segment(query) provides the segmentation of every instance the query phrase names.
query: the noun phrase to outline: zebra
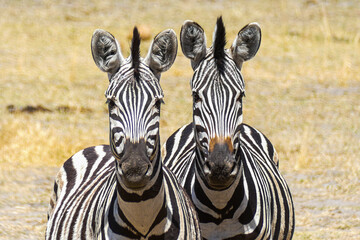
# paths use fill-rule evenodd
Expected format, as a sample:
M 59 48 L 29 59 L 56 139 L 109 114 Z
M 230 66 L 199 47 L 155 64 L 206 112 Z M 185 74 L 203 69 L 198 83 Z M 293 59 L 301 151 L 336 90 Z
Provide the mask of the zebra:
M 175 32 L 171 29 L 166 30 L 155 36 L 148 53 L 144 59 L 140 57 L 140 34 L 135 26 L 133 33 L 130 56 L 126 59 L 122 56 L 119 43 L 112 34 L 106 31 L 99 29 L 94 32 L 91 42 L 92 55 L 96 64 L 100 69 L 108 74 L 109 86 L 105 94 L 109 110 L 110 140 L 110 145 L 105 145 L 90 147 L 78 152 L 65 162 L 56 177 L 53 192 L 49 206 L 46 239 L 201 239 L 197 215 L 189 197 L 178 183 L 175 176 L 162 164 L 159 131 L 160 106 L 163 100 L 163 93 L 159 82 L 161 73 L 169 69 L 175 60 L 177 52 L 177 40 Z
M 203 28 L 197 22 L 186 20 L 181 28 L 180 37 L 181 48 L 185 56 L 190 59 L 194 73 L 190 83 L 192 89 L 193 103 L 193 122 L 182 127 L 170 136 L 164 145 L 165 152 L 163 162 L 174 173 L 193 201 L 199 218 L 202 237 L 206 239 L 291 239 L 294 231 L 295 216 L 291 193 L 284 178 L 280 174 L 278 167 L 279 162 L 277 152 L 269 140 L 258 130 L 243 123 L 242 112 L 242 100 L 245 95 L 244 81 L 240 71 L 244 62 L 254 57 L 259 48 L 261 40 L 261 29 L 257 23 L 250 23 L 240 30 L 230 49 L 226 50 L 225 26 L 220 16 L 217 21 L 213 37 L 213 42 L 211 48 L 206 48 L 206 40 Z

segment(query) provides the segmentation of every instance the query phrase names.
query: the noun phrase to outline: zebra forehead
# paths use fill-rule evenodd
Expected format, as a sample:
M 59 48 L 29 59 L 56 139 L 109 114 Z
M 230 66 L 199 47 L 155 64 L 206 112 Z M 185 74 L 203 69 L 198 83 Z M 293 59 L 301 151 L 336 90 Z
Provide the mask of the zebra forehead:
M 156 97 L 163 97 L 163 93 L 159 82 L 150 69 L 143 63 L 140 64 L 138 70 L 139 73 L 138 80 L 134 77 L 134 70 L 129 62 L 126 66 L 122 66 L 121 68 L 112 78 L 108 88 L 105 93 L 105 97 L 111 97 L 122 91 L 132 90 L 136 90 L 141 91 L 146 90 L 150 93 Z
M 244 92 L 245 90 L 245 84 L 242 75 L 240 71 L 237 67 L 235 63 L 227 53 L 226 53 L 223 64 L 225 65 L 222 71 L 219 71 L 216 62 L 211 53 L 209 53 L 205 59 L 200 63 L 199 67 L 195 71 L 191 83 L 193 90 L 198 90 L 203 89 L 206 85 L 211 84 L 215 81 L 219 81 L 219 83 L 224 83 L 220 85 L 226 85 L 230 86 L 235 89 Z
M 136 81 L 135 79 L 133 80 L 124 82 L 124 83 L 107 90 L 105 94 L 106 98 L 115 98 L 120 97 L 127 92 L 132 92 L 131 96 L 136 96 L 140 97 L 141 95 L 145 95 L 152 96 L 149 98 L 163 98 L 163 94 L 162 90 L 158 85 L 156 82 L 150 82 L 139 80 L 141 81 Z

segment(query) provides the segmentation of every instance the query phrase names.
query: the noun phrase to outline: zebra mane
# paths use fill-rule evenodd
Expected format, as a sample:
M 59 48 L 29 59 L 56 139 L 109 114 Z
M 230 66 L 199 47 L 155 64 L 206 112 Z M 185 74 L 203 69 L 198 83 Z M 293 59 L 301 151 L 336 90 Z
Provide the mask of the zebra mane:
M 226 36 L 225 27 L 222 18 L 222 16 L 221 16 L 217 19 L 216 28 L 214 34 L 213 49 L 214 47 L 214 58 L 215 58 L 218 69 L 221 70 L 223 69 L 223 61 L 225 57 L 225 50 L 224 50 L 226 43 Z
M 139 32 L 136 26 L 135 26 L 133 30 L 133 36 L 131 46 L 131 50 L 132 66 L 134 70 L 134 75 L 136 79 L 137 81 L 139 77 L 139 73 L 140 55 L 140 42 L 141 40 Z

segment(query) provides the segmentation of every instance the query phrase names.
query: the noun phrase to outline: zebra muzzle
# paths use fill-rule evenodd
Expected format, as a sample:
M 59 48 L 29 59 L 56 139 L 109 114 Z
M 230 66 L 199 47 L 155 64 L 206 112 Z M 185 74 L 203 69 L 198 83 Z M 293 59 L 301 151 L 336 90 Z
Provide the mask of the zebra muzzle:
M 132 189 L 145 187 L 149 181 L 152 174 L 152 167 L 150 163 L 148 164 L 134 164 L 130 162 L 127 162 L 120 164 L 120 173 L 121 179 L 125 186 Z
M 125 152 L 122 158 L 119 162 L 119 167 L 118 171 L 122 181 L 125 186 L 132 189 L 136 189 L 145 187 L 149 181 L 152 175 L 153 171 L 153 167 L 145 151 L 145 146 L 144 148 L 145 143 L 131 143 L 126 145 Z
M 210 153 L 208 158 L 205 162 L 204 168 L 204 172 L 207 182 L 209 186 L 215 189 L 224 189 L 229 187 L 234 181 L 238 173 L 239 168 L 235 158 L 233 152 L 231 152 L 227 144 L 223 143 L 216 143 Z

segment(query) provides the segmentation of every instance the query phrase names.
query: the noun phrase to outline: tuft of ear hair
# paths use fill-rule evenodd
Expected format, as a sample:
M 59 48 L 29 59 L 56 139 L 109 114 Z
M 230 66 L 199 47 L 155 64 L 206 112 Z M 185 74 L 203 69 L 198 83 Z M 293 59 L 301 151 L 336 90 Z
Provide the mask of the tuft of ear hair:
M 178 44 L 177 39 L 175 32 L 171 29 L 167 29 L 156 35 L 151 45 L 148 53 L 143 62 L 148 65 L 156 77 L 159 79 L 162 72 L 167 71 L 171 67 L 174 62 L 176 57 Z
M 195 22 L 190 20 L 186 20 L 183 24 L 181 28 L 180 35 L 180 42 L 182 51 L 186 57 L 190 59 L 191 61 L 192 68 L 195 70 L 199 63 L 203 60 L 205 56 L 207 51 L 206 42 L 206 37 L 203 28 L 199 24 Z
M 240 30 L 232 45 L 230 49 L 230 53 L 238 68 L 241 70 L 243 62 L 249 60 L 255 56 L 260 46 L 261 40 L 261 29 L 258 23 L 253 22 L 247 25 Z
M 102 29 L 98 29 L 94 31 L 91 41 L 91 49 L 93 58 L 95 63 L 99 69 L 103 71 L 108 73 L 109 81 L 114 73 L 115 74 L 120 67 L 124 63 L 124 59 L 121 53 L 120 45 L 112 34 Z

